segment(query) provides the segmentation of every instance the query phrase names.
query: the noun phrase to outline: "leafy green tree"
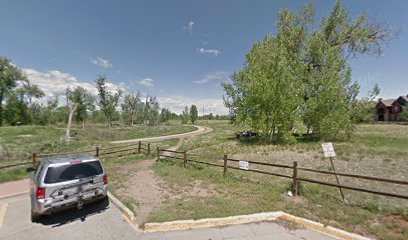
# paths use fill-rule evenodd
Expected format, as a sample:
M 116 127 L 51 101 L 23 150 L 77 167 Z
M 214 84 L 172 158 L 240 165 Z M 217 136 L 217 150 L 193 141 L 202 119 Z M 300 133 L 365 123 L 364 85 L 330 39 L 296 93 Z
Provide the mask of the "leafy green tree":
M 147 96 L 145 101 L 144 112 L 144 120 L 145 124 L 147 121 L 148 125 L 157 125 L 159 121 L 159 113 L 160 107 L 156 97 L 148 96 Z
M 123 99 L 123 103 L 121 104 L 122 112 L 125 122 L 128 123 L 133 126 L 136 122 L 140 122 L 143 117 L 144 104 L 141 100 L 141 96 L 140 92 L 135 93 L 137 94 L 126 94 Z
M 161 109 L 160 118 L 160 122 L 162 123 L 166 123 L 170 120 L 171 116 L 172 113 L 170 112 L 168 108 L 163 108 Z
M 187 124 L 189 119 L 189 109 L 187 105 L 184 110 L 182 112 L 181 116 L 182 124 Z
M 223 83 L 225 93 L 224 104 L 229 110 L 231 120 L 236 123 L 245 123 L 255 130 L 260 131 L 268 141 L 289 142 L 295 141 L 292 135 L 294 123 L 302 120 L 312 134 L 319 138 L 334 138 L 343 133 L 350 135 L 353 131 L 353 111 L 356 104 L 359 87 L 356 82 L 351 83 L 351 70 L 347 63 L 350 57 L 365 54 L 381 53 L 381 43 L 387 40 L 390 33 L 377 24 L 370 24 L 363 14 L 352 21 L 347 12 L 338 0 L 329 15 L 321 20 L 320 25 L 314 24 L 314 8 L 309 4 L 300 12 L 296 14 L 284 9 L 279 12 L 279 20 L 276 24 L 277 31 L 274 36 L 267 35 L 262 41 L 256 42 L 246 56 L 246 61 L 243 68 L 232 75 L 230 83 Z
M 30 115 L 29 113 L 27 104 L 23 100 L 18 97 L 16 92 L 11 92 L 7 95 L 9 95 L 7 99 L 7 103 L 5 107 L 4 116 L 6 123 L 13 126 L 18 125 L 24 124 L 28 124 L 31 122 Z
M 197 122 L 198 116 L 198 111 L 196 106 L 194 105 L 192 105 L 190 109 L 190 117 L 191 121 L 193 124 Z
M 3 112 L 4 111 L 3 106 L 4 100 L 5 102 L 6 95 L 16 87 L 18 81 L 25 80 L 26 78 L 20 69 L 19 69 L 14 65 L 13 65 L 9 59 L 2 57 L 0 57 L 0 126 L 4 125 L 3 124 L 4 119 Z M 9 96 L 16 97 L 13 93 Z
M 352 107 L 353 115 L 352 113 L 353 122 L 366 122 L 373 121 L 374 119 L 373 114 L 373 110 L 376 104 L 375 98 L 376 99 L 380 92 L 380 88 L 379 88 L 378 84 L 375 84 L 373 88 L 373 89 L 368 92 L 367 96 L 355 101 Z
M 112 122 L 115 118 L 116 114 L 116 109 L 119 103 L 120 98 L 122 94 L 120 90 L 116 93 L 109 92 L 107 88 L 107 80 L 105 76 L 99 76 L 96 81 L 96 85 L 98 92 L 99 97 L 99 101 L 98 104 L 105 116 L 109 127 L 112 128 Z
M 402 111 L 398 116 L 398 121 L 404 122 L 408 122 L 408 106 L 402 106 Z
M 74 104 L 78 104 L 74 115 L 76 122 L 81 123 L 83 130 L 85 127 L 85 122 L 87 119 L 88 115 L 88 111 L 92 111 L 96 108 L 94 104 L 95 100 L 93 96 L 85 89 L 79 86 L 72 90 L 67 88 L 67 96 L 69 101 Z

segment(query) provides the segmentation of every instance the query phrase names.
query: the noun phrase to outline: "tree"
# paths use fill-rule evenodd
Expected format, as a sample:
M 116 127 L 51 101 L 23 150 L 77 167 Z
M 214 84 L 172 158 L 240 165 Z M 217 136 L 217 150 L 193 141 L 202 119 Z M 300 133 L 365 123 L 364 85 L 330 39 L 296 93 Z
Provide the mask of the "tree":
M 95 101 L 94 97 L 85 89 L 83 87 L 77 86 L 74 90 L 68 89 L 66 90 L 67 94 L 67 100 L 73 104 L 77 104 L 77 107 L 75 113 L 75 120 L 82 125 L 82 129 L 86 128 L 85 127 L 85 122 L 87 118 L 88 114 L 87 112 L 95 109 L 94 103 Z
M 184 110 L 183 109 L 181 117 L 182 123 L 183 124 L 187 124 L 189 119 L 189 110 L 187 105 Z
M 25 124 L 29 124 L 30 122 L 30 117 L 27 104 L 21 99 L 17 96 L 16 92 L 10 92 L 8 95 L 7 100 L 7 104 L 5 105 L 4 118 L 7 124 L 14 126 L 17 125 Z
M 58 109 L 58 98 L 56 97 L 51 97 L 47 102 L 46 109 L 46 113 L 48 117 L 48 123 L 53 125 L 54 127 L 58 121 L 58 117 L 57 113 Z
M 112 122 L 114 119 L 116 111 L 120 98 L 122 94 L 122 91 L 120 90 L 116 93 L 112 93 L 107 90 L 107 80 L 105 76 L 99 76 L 96 81 L 96 85 L 98 92 L 99 98 L 99 102 L 98 104 L 105 116 L 107 120 L 108 125 L 111 129 L 112 125 Z
M 404 122 L 408 122 L 408 106 L 400 106 L 402 107 L 402 111 L 398 116 L 398 121 Z
M 2 57 L 0 57 L 0 126 L 4 125 L 3 124 L 4 119 L 3 112 L 4 111 L 3 107 L 3 103 L 5 99 L 7 94 L 17 86 L 17 82 L 26 79 L 21 70 L 19 69 L 14 65 L 13 65 L 9 59 Z
M 169 121 L 171 117 L 171 113 L 172 114 L 169 110 L 170 109 L 164 108 L 161 109 L 160 117 L 160 121 L 161 123 L 165 123 Z
M 159 121 L 159 113 L 160 107 L 156 97 L 148 96 L 146 96 L 144 114 L 144 122 L 148 121 L 148 125 L 157 125 Z
M 353 121 L 356 122 L 365 122 L 372 121 L 373 119 L 373 109 L 376 105 L 376 101 L 375 100 L 380 93 L 380 89 L 378 85 L 379 84 L 375 84 L 372 90 L 369 91 L 366 97 L 364 97 L 354 102 L 354 105 L 352 106 L 353 114 Z
M 236 123 L 246 123 L 254 129 L 260 131 L 268 141 L 291 142 L 295 140 L 292 134 L 294 123 L 301 121 L 307 126 L 309 132 L 318 138 L 336 138 L 339 134 L 344 133 L 349 136 L 353 131 L 353 108 L 356 104 L 359 87 L 356 82 L 351 83 L 351 70 L 348 64 L 348 58 L 363 54 L 373 54 L 381 52 L 381 43 L 387 40 L 390 33 L 377 24 L 370 24 L 364 15 L 360 15 L 353 22 L 338 0 L 329 15 L 321 20 L 320 25 L 313 24 L 314 8 L 309 4 L 300 12 L 295 14 L 286 9 L 279 11 L 279 20 L 276 24 L 277 31 L 274 36 L 267 35 L 262 41 L 256 42 L 246 56 L 246 61 L 243 68 L 232 75 L 230 83 L 223 83 L 225 93 L 224 104 L 229 110 L 231 120 Z
M 141 119 L 143 115 L 144 105 L 142 101 L 141 100 L 141 96 L 140 92 L 135 93 L 137 94 L 129 94 L 125 95 L 123 99 L 123 103 L 121 105 L 122 110 L 125 122 L 130 123 L 131 127 L 132 126 L 137 122 L 142 120 Z
M 190 117 L 191 121 L 193 124 L 197 122 L 198 116 L 198 111 L 196 106 L 194 105 L 192 105 L 190 109 Z

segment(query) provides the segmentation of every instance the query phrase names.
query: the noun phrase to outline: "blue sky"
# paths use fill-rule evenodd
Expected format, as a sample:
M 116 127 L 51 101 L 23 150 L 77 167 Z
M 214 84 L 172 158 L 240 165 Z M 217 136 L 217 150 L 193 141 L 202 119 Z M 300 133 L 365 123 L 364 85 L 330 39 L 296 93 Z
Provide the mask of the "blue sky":
M 2 0 L 0 11 L 0 56 L 7 56 L 18 66 L 36 83 L 43 87 L 48 96 L 62 94 L 66 86 L 75 86 L 80 85 L 92 90 L 94 81 L 99 74 L 105 74 L 112 83 L 111 89 L 123 88 L 129 91 L 138 91 L 158 97 L 161 104 L 179 113 L 185 105 L 197 104 L 201 111 L 204 106 L 207 112 L 211 106 L 212 113 L 227 113 L 222 103 L 223 93 L 220 82 L 228 78 L 231 73 L 243 65 L 246 53 L 254 42 L 273 32 L 279 8 L 286 7 L 292 10 L 299 10 L 307 1 L 252 1 L 230 0 L 220 1 L 67 1 L 34 1 Z M 361 83 L 363 96 L 377 82 L 382 90 L 381 96 L 391 98 L 408 93 L 408 1 L 371 1 L 355 0 L 342 2 L 354 16 L 364 12 L 372 19 L 388 25 L 394 30 L 399 32 L 398 37 L 386 46 L 383 56 L 362 56 L 352 60 L 353 78 Z M 316 8 L 317 18 L 327 14 L 335 2 L 326 0 L 311 1 Z

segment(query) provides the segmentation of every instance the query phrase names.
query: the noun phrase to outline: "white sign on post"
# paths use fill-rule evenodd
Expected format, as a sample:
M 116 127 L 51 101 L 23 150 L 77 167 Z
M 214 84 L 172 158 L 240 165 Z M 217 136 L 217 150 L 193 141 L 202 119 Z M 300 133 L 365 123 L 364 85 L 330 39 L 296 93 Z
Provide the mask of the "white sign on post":
M 239 161 L 239 168 L 244 170 L 248 170 L 249 168 L 249 162 L 245 161 Z
M 322 146 L 324 154 L 326 158 L 330 157 L 334 157 L 336 156 L 333 146 L 333 144 L 329 142 L 327 143 L 322 143 Z

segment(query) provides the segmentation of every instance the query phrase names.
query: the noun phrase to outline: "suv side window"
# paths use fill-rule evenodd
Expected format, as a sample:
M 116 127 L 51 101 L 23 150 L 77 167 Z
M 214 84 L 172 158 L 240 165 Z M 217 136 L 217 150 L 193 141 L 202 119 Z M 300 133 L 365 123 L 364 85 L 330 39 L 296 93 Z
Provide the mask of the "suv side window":
M 40 179 L 42 174 L 44 171 L 44 165 L 40 163 L 34 176 L 34 180 L 36 184 L 39 184 L 41 179 Z

